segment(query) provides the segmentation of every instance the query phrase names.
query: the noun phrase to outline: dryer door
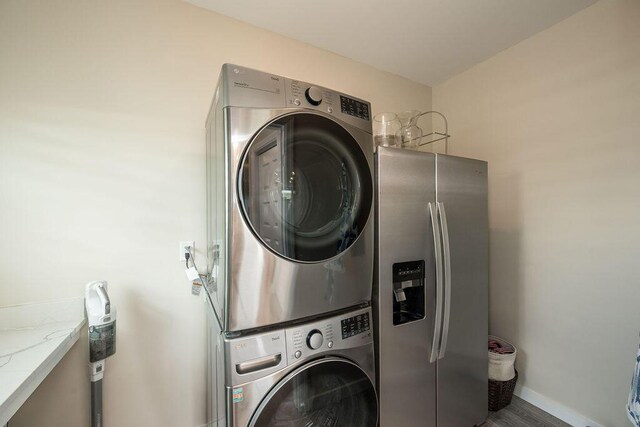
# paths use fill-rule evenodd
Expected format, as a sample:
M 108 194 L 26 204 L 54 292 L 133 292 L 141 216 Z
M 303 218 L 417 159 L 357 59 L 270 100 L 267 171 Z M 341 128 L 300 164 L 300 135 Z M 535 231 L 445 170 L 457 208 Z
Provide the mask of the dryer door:
M 347 130 L 335 121 L 325 116 L 311 113 L 295 113 L 278 118 L 260 130 L 253 138 L 244 155 L 239 177 L 240 199 L 244 216 L 255 234 L 270 250 L 283 257 L 300 262 L 318 262 L 333 258 L 349 248 L 356 240 L 364 229 L 372 206 L 373 190 L 372 176 L 365 156 L 359 144 Z
M 287 376 L 272 389 L 259 406 L 251 420 L 250 426 L 290 427 L 327 426 L 376 427 L 378 411 L 375 387 L 367 375 L 355 364 L 345 359 L 330 357 L 311 362 L 297 369 Z

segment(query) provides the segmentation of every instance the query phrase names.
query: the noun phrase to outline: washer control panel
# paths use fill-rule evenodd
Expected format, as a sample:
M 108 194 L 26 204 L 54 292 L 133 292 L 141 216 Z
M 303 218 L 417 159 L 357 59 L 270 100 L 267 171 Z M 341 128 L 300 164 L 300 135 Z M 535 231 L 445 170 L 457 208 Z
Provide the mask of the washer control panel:
M 369 313 L 366 313 L 354 316 L 341 320 L 341 328 L 342 338 L 345 339 L 365 332 L 370 331 L 370 320 Z
M 307 341 L 306 339 L 307 347 L 312 350 L 316 350 L 320 348 L 322 346 L 324 339 L 322 332 L 318 330 L 312 330 L 307 336 Z
M 370 322 L 371 316 L 371 308 L 364 308 L 356 311 L 306 324 L 292 327 L 285 330 L 285 336 L 288 365 L 309 357 L 314 357 L 325 352 L 334 351 L 366 345 L 372 342 L 373 338 Z

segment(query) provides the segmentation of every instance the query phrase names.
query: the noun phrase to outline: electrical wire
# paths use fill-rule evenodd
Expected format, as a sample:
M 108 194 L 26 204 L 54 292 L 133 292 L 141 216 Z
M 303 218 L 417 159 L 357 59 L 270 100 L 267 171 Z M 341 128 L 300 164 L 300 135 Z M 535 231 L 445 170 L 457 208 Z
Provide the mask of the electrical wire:
M 205 283 L 202 277 L 199 272 L 197 267 L 195 263 L 195 258 L 191 252 L 191 248 L 187 246 L 187 251 L 189 252 L 185 254 L 185 256 L 187 264 L 187 269 L 188 267 L 188 261 L 190 257 L 192 264 L 195 269 L 199 279 L 203 286 L 204 287 L 206 287 Z

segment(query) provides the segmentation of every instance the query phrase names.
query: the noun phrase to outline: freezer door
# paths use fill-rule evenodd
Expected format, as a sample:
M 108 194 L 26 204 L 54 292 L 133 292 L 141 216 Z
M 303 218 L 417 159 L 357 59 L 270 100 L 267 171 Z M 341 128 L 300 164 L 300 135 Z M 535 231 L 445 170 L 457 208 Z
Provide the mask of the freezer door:
M 376 327 L 377 373 L 380 404 L 380 426 L 385 427 L 422 426 L 431 427 L 436 426 L 436 363 L 429 363 L 433 342 L 435 310 L 435 273 L 433 232 L 429 210 L 429 202 L 433 207 L 435 200 L 435 158 L 433 154 L 379 146 L 376 161 L 377 208 L 376 241 L 376 271 L 374 283 L 374 323 Z
M 436 155 L 436 165 L 437 199 L 439 211 L 439 221 L 442 230 L 445 295 L 450 296 L 444 306 L 442 336 L 437 365 L 438 391 L 437 426 L 450 427 L 467 427 L 481 424 L 487 416 L 487 384 L 488 362 L 487 347 L 488 325 L 488 224 L 487 201 L 487 162 L 442 155 Z

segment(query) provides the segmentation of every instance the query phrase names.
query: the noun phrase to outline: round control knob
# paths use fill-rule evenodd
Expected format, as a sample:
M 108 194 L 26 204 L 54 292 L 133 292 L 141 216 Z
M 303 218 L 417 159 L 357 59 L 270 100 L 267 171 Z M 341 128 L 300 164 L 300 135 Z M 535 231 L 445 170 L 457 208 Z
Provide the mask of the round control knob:
M 319 330 L 315 329 L 310 332 L 309 333 L 307 337 L 307 346 L 311 349 L 315 350 L 321 347 L 323 343 L 323 336 L 321 332 Z
M 320 105 L 322 101 L 322 93 L 320 89 L 316 87 L 312 86 L 305 90 L 305 96 L 308 102 L 313 105 L 316 106 Z

